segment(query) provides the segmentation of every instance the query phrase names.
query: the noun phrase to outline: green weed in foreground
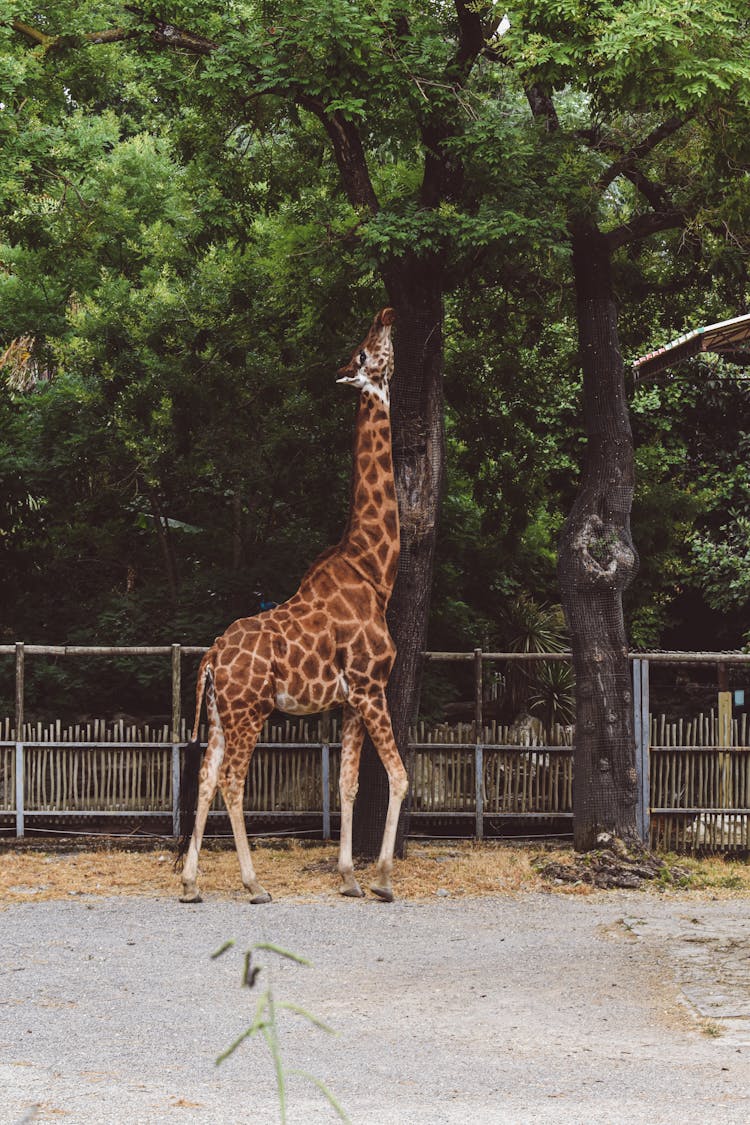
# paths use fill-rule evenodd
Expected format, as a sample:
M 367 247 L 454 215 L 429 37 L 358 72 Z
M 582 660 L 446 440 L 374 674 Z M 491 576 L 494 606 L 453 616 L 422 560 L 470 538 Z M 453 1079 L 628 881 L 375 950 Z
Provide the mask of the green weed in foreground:
M 289 1011 L 302 1016 L 316 1027 L 330 1034 L 336 1034 L 331 1027 L 299 1005 L 286 1001 L 276 1001 L 270 984 L 258 998 L 252 1023 L 230 1046 L 217 1057 L 216 1064 L 221 1065 L 246 1040 L 257 1034 L 261 1035 L 269 1048 L 275 1069 L 281 1124 L 286 1125 L 286 1112 L 287 1098 L 286 1079 L 292 1075 L 299 1075 L 308 1079 L 318 1087 L 342 1121 L 349 1123 L 349 1118 L 334 1095 L 322 1081 L 306 1071 L 296 1068 L 288 1069 L 282 1060 L 279 1041 L 278 1012 Z M 253 963 L 253 955 L 259 951 L 266 951 L 305 966 L 310 966 L 310 962 L 297 954 L 268 942 L 258 942 L 245 952 L 242 980 L 242 987 L 254 988 L 262 966 Z M 236 945 L 230 939 L 211 955 L 214 961 Z

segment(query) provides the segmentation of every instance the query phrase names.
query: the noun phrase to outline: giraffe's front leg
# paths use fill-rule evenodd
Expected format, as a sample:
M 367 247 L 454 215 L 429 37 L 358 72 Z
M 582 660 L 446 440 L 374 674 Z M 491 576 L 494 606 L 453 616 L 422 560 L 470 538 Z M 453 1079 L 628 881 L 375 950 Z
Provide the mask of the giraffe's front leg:
M 408 777 L 394 738 L 384 690 L 368 694 L 362 701 L 360 708 L 369 734 L 389 777 L 389 800 L 383 837 L 377 865 L 376 881 L 370 885 L 371 891 L 383 900 L 391 902 L 394 898 L 391 879 L 398 822 L 402 803 L 408 789 Z
M 364 738 L 365 729 L 363 720 L 353 708 L 345 703 L 342 724 L 342 740 L 340 782 L 341 824 L 338 869 L 342 880 L 340 890 L 341 894 L 348 897 L 364 897 L 364 893 L 354 875 L 353 867 L 352 842 L 353 807 L 357 792 L 360 756 Z

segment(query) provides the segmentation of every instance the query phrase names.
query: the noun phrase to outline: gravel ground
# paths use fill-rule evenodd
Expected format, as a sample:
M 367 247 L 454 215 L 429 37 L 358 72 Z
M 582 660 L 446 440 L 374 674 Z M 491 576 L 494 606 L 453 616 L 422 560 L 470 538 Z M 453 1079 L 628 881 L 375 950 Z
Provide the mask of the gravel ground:
M 9 905 L 0 912 L 0 1123 L 59 1120 L 90 1125 L 183 1122 L 187 1125 L 270 1125 L 280 1120 L 272 1063 L 264 1041 L 250 1038 L 219 1068 L 213 1060 L 250 1024 L 259 992 L 271 983 L 276 1000 L 303 1005 L 338 1031 L 330 1036 L 289 1011 L 279 1013 L 285 1066 L 306 1070 L 330 1086 L 355 1125 L 472 1125 L 537 1122 L 562 1125 L 744 1124 L 750 1120 L 750 948 L 747 901 L 617 892 L 587 897 L 540 894 L 385 904 L 332 897 L 280 901 L 258 908 L 209 894 L 199 907 L 160 898 L 79 898 Z M 289 1125 L 315 1125 L 336 1120 L 333 1110 L 310 1080 L 292 1076 L 287 1083 Z M 302 967 L 264 952 L 255 956 L 264 967 L 252 991 L 241 987 L 244 950 L 257 941 L 270 941 L 310 958 L 313 967 Z M 217 961 L 209 955 L 230 937 L 238 944 Z

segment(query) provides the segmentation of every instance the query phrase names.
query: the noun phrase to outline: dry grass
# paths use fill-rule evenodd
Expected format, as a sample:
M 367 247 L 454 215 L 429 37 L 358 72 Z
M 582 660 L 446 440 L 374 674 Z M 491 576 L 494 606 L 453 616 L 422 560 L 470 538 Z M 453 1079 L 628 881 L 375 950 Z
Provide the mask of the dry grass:
M 174 895 L 179 892 L 179 876 L 172 871 L 173 854 L 167 850 L 50 851 L 18 849 L 12 845 L 5 848 L 0 865 L 0 899 L 5 902 L 60 898 L 72 895 Z M 444 845 L 410 845 L 408 858 L 394 863 L 394 882 L 399 898 L 418 899 L 443 891 L 451 895 L 478 895 L 542 889 L 543 882 L 532 867 L 532 853 L 521 849 L 461 844 L 448 847 Z M 304 845 L 296 842 L 284 847 L 269 841 L 257 845 L 253 858 L 259 877 L 275 897 L 307 897 L 337 892 L 336 845 Z M 201 887 L 208 893 L 244 898 L 235 851 L 204 848 L 201 857 Z M 373 865 L 357 870 L 363 886 L 374 877 L 375 869 Z
M 168 850 L 79 850 L 57 844 L 44 851 L 41 844 L 32 849 L 12 843 L 3 847 L 0 862 L 0 902 L 5 903 L 90 895 L 176 896 L 181 883 L 172 868 L 173 853 Z M 394 886 L 399 899 L 416 900 L 437 896 L 452 897 L 478 896 L 548 890 L 584 895 L 596 893 L 589 885 L 558 886 L 543 878 L 536 869 L 535 861 L 564 863 L 572 858 L 571 850 L 550 850 L 483 843 L 411 843 L 407 859 L 394 863 Z M 304 898 L 335 894 L 338 886 L 335 845 L 280 844 L 271 840 L 260 842 L 253 853 L 259 877 L 275 898 Z M 723 897 L 750 897 L 750 865 L 721 859 L 692 860 L 679 857 L 680 866 L 691 870 L 690 889 Z M 234 849 L 205 848 L 201 857 L 201 887 L 207 894 L 244 899 Z M 364 887 L 375 873 L 374 866 L 357 871 Z M 656 889 L 668 892 L 673 888 L 657 885 Z

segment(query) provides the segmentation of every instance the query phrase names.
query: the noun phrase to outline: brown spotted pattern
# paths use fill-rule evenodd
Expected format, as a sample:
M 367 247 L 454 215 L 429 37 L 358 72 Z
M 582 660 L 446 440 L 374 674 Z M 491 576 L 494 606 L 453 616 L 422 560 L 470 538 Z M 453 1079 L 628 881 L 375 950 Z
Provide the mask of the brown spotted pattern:
M 392 900 L 391 871 L 398 813 L 407 788 L 406 773 L 393 736 L 385 689 L 396 652 L 384 618 L 396 576 L 399 553 L 399 522 L 391 449 L 389 383 L 393 373 L 392 309 L 384 309 L 376 316 L 366 338 L 337 376 L 360 391 L 355 430 L 351 498 L 347 525 L 339 545 L 324 551 L 305 574 L 295 595 L 277 608 L 233 622 L 205 655 L 197 679 L 195 737 L 205 688 L 209 721 L 209 739 L 202 765 L 195 827 L 183 870 L 183 900 L 196 901 L 198 859 L 208 808 L 218 786 L 227 805 L 239 857 L 243 882 L 258 903 L 269 898 L 255 876 L 245 829 L 242 802 L 246 773 L 263 723 L 274 708 L 294 714 L 316 713 L 343 704 L 341 791 L 342 819 L 339 864 L 343 895 L 362 895 L 353 873 L 351 846 L 352 815 L 365 730 L 369 733 L 389 776 L 390 798 L 374 891 L 382 898 Z

